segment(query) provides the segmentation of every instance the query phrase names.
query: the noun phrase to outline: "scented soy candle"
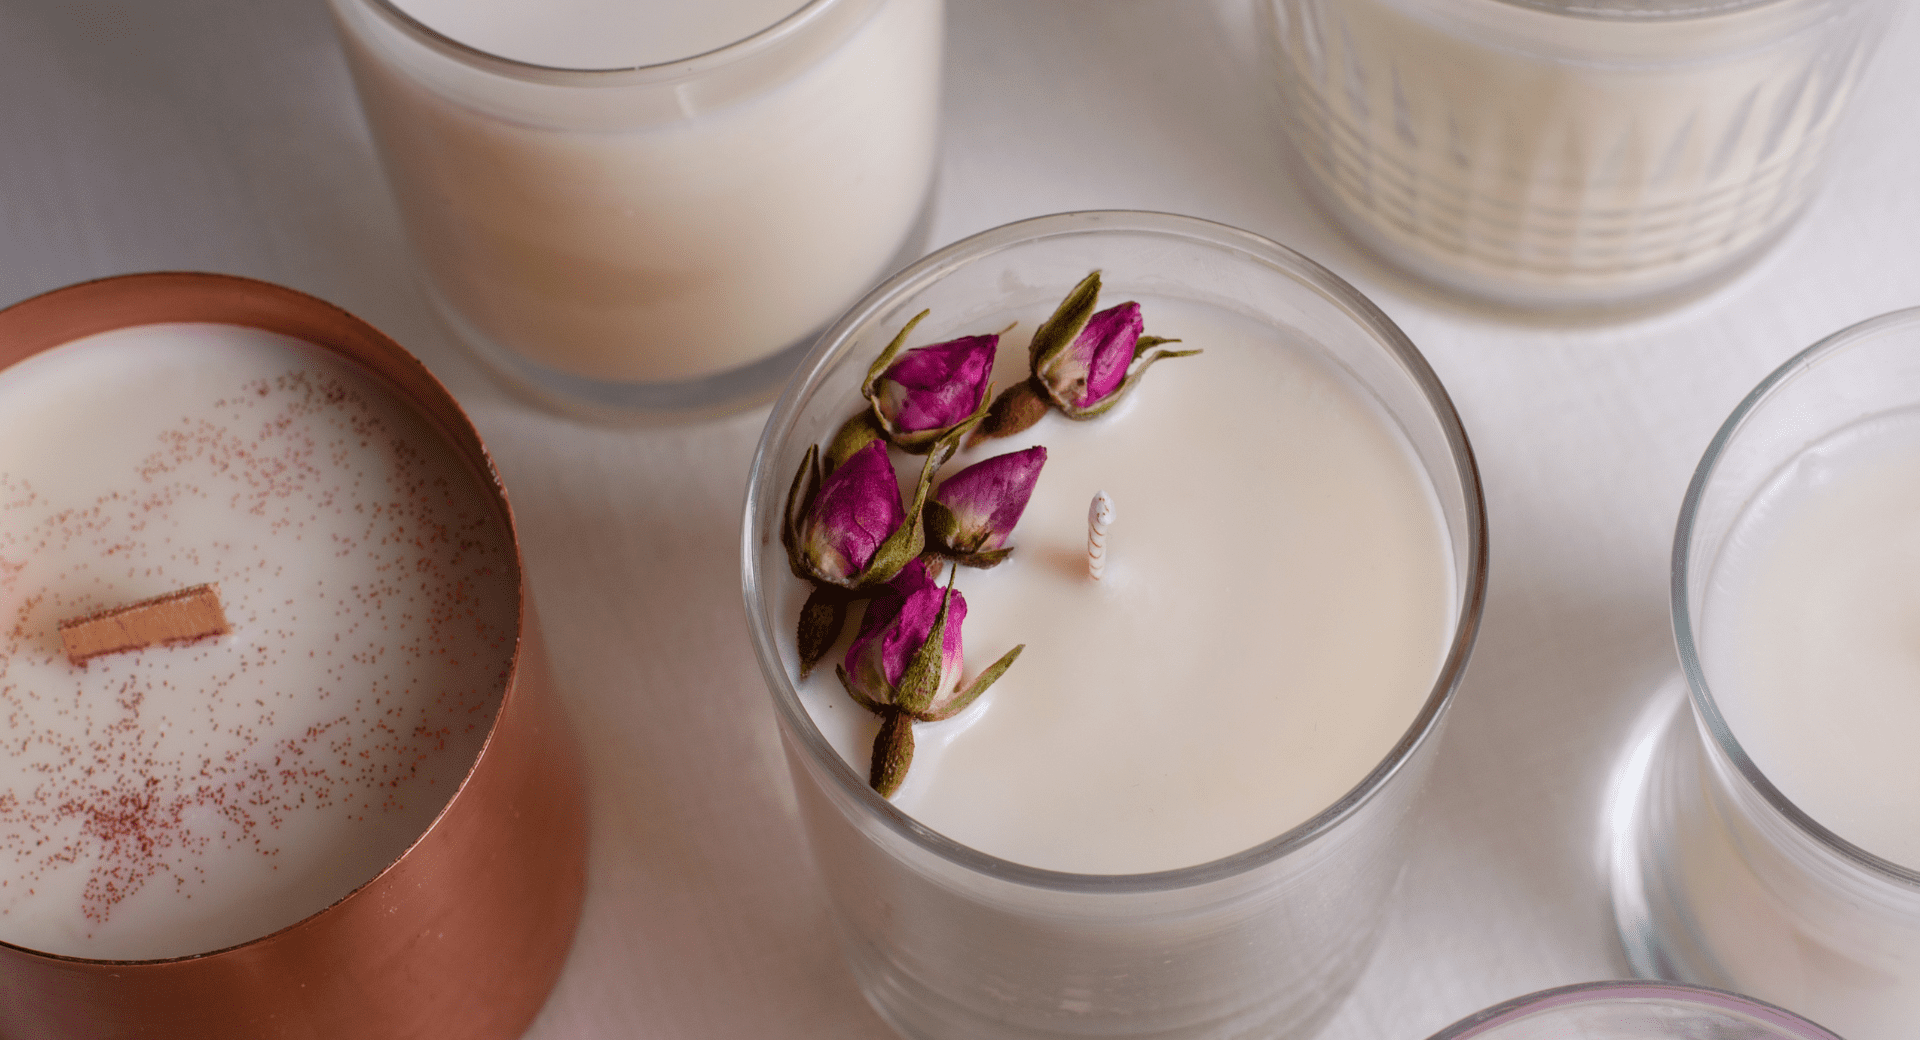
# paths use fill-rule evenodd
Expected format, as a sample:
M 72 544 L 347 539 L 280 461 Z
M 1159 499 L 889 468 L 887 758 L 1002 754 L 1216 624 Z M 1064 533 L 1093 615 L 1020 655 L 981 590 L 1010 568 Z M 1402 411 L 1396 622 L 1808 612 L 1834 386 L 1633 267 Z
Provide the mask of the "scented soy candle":
M 1779 1008 L 1729 992 L 1664 983 L 1619 981 L 1578 984 L 1529 994 L 1476 1013 L 1433 1036 L 1430 1040 L 1657 1040 L 1695 1040 L 1704 1036 L 1743 1040 L 1840 1040 L 1831 1032 Z
M 1400 334 L 1343 283 L 1280 247 L 1229 228 L 1166 215 L 1093 212 L 1018 223 L 961 243 L 896 277 L 845 318 L 769 423 L 749 497 L 745 576 L 755 639 L 777 706 L 813 848 L 834 900 L 853 969 L 874 1006 L 906 1035 L 1301 1036 L 1326 1019 L 1365 963 L 1402 863 L 1402 828 L 1476 625 L 1485 553 L 1472 460 L 1443 393 Z M 1054 410 L 1020 433 L 972 447 L 938 472 L 931 498 L 948 502 L 970 464 L 1045 449 L 1045 459 L 1001 564 L 954 577 L 966 689 L 1013 645 L 1025 647 L 974 703 L 947 721 L 914 724 L 913 763 L 891 801 L 868 786 L 877 719 L 839 686 L 837 665 L 865 675 L 861 652 L 838 646 L 799 682 L 793 624 L 808 590 L 790 577 L 776 518 L 808 444 L 824 445 L 860 406 L 860 375 L 914 313 L 930 310 L 907 344 L 997 333 L 1001 392 L 1028 376 L 1027 339 L 1088 270 L 1102 271 L 1101 307 L 1136 300 L 1145 323 L 1141 357 L 1173 348 L 1201 354 L 1157 362 L 1109 412 L 1079 423 Z M 1098 580 L 1091 576 L 1089 500 L 1103 489 L 1112 505 Z M 923 458 L 896 457 L 908 496 Z
M 1271 15 L 1272 56 L 1292 136 L 1321 202 L 1358 239 L 1415 274 L 1468 293 L 1521 307 L 1589 307 L 1670 297 L 1700 288 L 1757 256 L 1807 207 L 1841 118 L 1894 5 L 1883 0 L 1262 0 Z
M 1785 363 L 1743 402 L 1712 443 L 1689 490 L 1676 539 L 1673 617 L 1697 726 L 1676 720 L 1647 738 L 1641 766 L 1626 773 L 1624 868 L 1616 882 L 1616 900 L 1636 967 L 1744 991 L 1809 1016 L 1856 1040 L 1892 1040 L 1909 1036 L 1920 1015 L 1920 788 L 1910 767 L 1920 663 L 1910 629 L 1919 612 L 1920 550 L 1905 519 L 1920 501 L 1920 312 L 1906 310 L 1847 329 Z
M 933 178 L 943 41 L 943 0 L 711 0 L 665 3 L 402 0 L 335 0 L 332 5 L 361 100 L 433 298 L 461 339 L 510 381 L 553 403 L 598 414 L 709 410 L 772 392 L 812 336 L 916 246 Z
M 0 954 L 23 995 L 0 1014 L 7 1033 L 256 1035 L 268 1016 L 290 1028 L 353 1035 L 508 1036 L 524 1026 L 556 972 L 578 906 L 582 844 L 578 790 L 526 619 L 511 520 L 483 452 L 451 400 L 411 358 L 345 313 L 271 285 L 213 276 L 152 275 L 89 283 L 0 311 L 0 706 Z

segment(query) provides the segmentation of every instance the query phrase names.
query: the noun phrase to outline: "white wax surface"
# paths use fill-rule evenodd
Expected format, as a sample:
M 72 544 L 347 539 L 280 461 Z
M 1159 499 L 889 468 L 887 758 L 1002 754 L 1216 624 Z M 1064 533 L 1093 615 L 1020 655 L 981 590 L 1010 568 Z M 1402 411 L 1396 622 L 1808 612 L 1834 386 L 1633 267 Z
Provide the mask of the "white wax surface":
M 578 69 L 621 68 L 662 63 L 698 55 L 741 40 L 771 26 L 801 8 L 805 0 L 394 0 L 396 6 L 427 26 L 459 42 L 494 55 L 537 65 Z
M 1914 766 L 1920 731 L 1920 499 L 1920 413 L 1905 412 L 1863 421 L 1823 440 L 1796 457 L 1762 490 L 1734 527 L 1711 573 L 1700 636 L 1705 672 L 1727 724 L 1763 773 L 1798 807 L 1848 841 L 1901 865 L 1920 869 L 1920 772 Z
M 1811 21 L 1816 27 L 1783 37 L 1779 5 L 1677 20 L 1597 19 L 1550 15 L 1515 4 L 1426 0 L 1272 0 L 1291 12 L 1280 50 L 1305 157 L 1340 203 L 1384 246 L 1416 264 L 1521 298 L 1605 299 L 1610 292 L 1658 291 L 1703 276 L 1764 243 L 1802 208 L 1830 132 L 1847 102 L 1859 64 L 1858 18 L 1850 11 Z
M 343 42 L 366 114 L 432 290 L 465 337 L 565 376 L 626 383 L 668 383 L 712 377 L 762 360 L 818 331 L 888 272 L 921 212 L 934 172 L 944 25 L 942 0 L 891 0 L 859 20 L 807 37 L 824 51 L 761 63 L 737 63 L 721 78 L 562 88 L 448 71 L 448 62 L 366 16 L 343 11 Z M 468 14 L 505 9 L 475 4 Z
M 293 924 L 371 879 L 426 829 L 464 777 L 493 719 L 513 647 L 517 598 L 511 541 L 484 488 L 441 438 L 367 375 L 308 344 L 257 330 L 210 324 L 133 327 L 74 342 L 0 372 L 0 743 L 0 940 L 50 952 L 115 960 L 175 956 L 223 948 Z M 58 622 L 206 582 L 218 583 L 231 636 L 99 657 L 78 668 L 61 653 Z
M 1158 363 L 1132 399 L 1099 421 L 1076 423 L 1051 414 L 1027 432 L 963 454 L 947 470 L 1039 442 L 1050 452 L 1035 493 L 1013 536 L 1014 558 L 994 570 L 962 570 L 958 585 L 970 605 L 964 628 L 968 680 L 1018 642 L 1028 647 L 1009 672 L 964 716 L 916 727 L 917 757 L 894 803 L 928 826 L 978 850 L 1032 866 L 1094 874 L 1140 873 L 1204 863 L 1274 838 L 1336 801 L 1382 760 L 1428 698 L 1453 631 L 1456 585 L 1439 506 L 1416 458 L 1379 406 L 1310 348 L 1207 309 L 1144 300 L 1147 330 L 1206 353 Z M 830 740 L 864 777 L 878 721 L 839 689 L 836 650 L 804 688 L 803 701 Z M 1086 572 L 1088 502 L 1104 488 L 1116 505 L 1105 580 L 1095 584 Z M 1023 378 L 1031 320 L 1002 338 L 998 385 Z

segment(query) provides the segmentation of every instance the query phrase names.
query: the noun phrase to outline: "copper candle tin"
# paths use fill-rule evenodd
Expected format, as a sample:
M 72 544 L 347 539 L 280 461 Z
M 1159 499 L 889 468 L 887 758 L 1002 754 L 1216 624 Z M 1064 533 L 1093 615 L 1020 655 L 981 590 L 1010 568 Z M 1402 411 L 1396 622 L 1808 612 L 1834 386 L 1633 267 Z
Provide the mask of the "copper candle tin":
M 519 1036 L 547 997 L 571 943 L 583 896 L 586 835 L 584 788 L 569 730 L 550 677 L 522 574 L 518 574 L 518 638 L 500 706 L 482 749 L 450 803 L 395 863 L 333 905 L 277 932 L 222 950 L 161 960 L 107 961 L 48 954 L 0 942 L 0 1037 L 329 1038 L 507 1038 Z M 344 310 L 292 290 L 253 280 L 212 274 L 158 273 L 109 278 L 57 290 L 0 311 L 0 369 L 84 336 L 135 325 L 171 322 L 225 323 L 285 334 L 332 351 L 382 378 L 445 435 L 487 489 L 511 535 L 512 517 L 503 486 L 470 421 L 443 386 L 406 350 Z

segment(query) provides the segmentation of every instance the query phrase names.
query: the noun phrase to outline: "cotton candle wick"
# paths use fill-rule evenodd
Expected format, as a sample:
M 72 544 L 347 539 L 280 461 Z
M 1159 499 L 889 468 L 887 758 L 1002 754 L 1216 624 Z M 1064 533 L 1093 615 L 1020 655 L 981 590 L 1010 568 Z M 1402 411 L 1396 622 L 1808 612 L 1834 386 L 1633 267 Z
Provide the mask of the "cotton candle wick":
M 219 600 L 217 584 L 202 584 L 131 604 L 60 622 L 59 631 L 65 651 L 72 664 L 82 666 L 93 657 L 158 645 L 175 645 L 228 634 L 231 630 Z
M 1096 493 L 1091 502 L 1088 515 L 1088 572 L 1090 577 L 1097 581 L 1103 578 L 1107 545 L 1107 535 L 1115 516 L 1114 507 L 1111 497 L 1103 490 Z

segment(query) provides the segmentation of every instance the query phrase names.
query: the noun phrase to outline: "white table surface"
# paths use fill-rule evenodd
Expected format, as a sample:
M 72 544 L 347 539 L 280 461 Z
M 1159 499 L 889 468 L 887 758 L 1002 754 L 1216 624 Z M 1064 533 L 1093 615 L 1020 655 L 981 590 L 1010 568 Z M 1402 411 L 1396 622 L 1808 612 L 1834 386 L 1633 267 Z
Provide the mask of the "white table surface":
M 1212 218 L 1262 233 L 1314 257 L 1360 287 L 1411 334 L 1452 392 L 1479 455 L 1490 511 L 1492 578 L 1485 624 L 1423 813 L 1413 866 L 1378 956 L 1326 1040 L 1417 1040 L 1473 1010 L 1531 989 L 1625 974 L 1612 927 L 1597 836 L 1604 779 L 1626 728 L 1672 661 L 1665 591 L 1676 506 L 1709 435 L 1748 388 L 1788 355 L 1846 324 L 1920 301 L 1920 17 L 1900 21 L 1870 74 L 1822 198 L 1762 264 L 1708 297 L 1655 317 L 1570 329 L 1474 313 L 1402 281 L 1340 237 L 1305 203 L 1247 54 L 1247 0 L 952 0 L 944 163 L 934 236 L 937 245 L 1013 219 L 1076 208 L 1150 208 Z M 372 321 L 425 359 L 472 413 L 510 486 L 533 588 L 588 761 L 594 826 L 588 899 L 572 958 L 530 1038 L 887 1038 L 838 957 L 796 820 L 767 697 L 748 647 L 737 577 L 737 534 L 744 475 L 765 410 L 709 424 L 645 431 L 597 429 L 540 413 L 501 392 L 439 329 L 417 285 L 321 0 L 0 0 L 0 305 L 93 276 L 154 269 L 206 269 L 266 278 L 327 298 Z

